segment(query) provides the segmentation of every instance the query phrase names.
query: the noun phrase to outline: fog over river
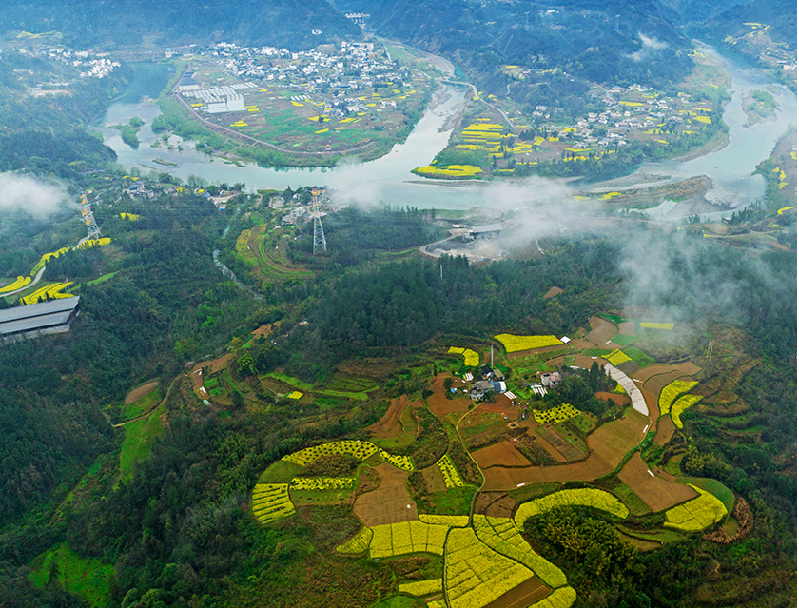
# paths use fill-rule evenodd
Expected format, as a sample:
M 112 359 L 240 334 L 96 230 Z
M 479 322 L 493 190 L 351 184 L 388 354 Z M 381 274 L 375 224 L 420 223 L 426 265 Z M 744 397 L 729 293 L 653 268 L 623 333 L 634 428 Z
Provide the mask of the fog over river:
M 239 167 L 188 148 L 181 150 L 149 147 L 160 136 L 152 132 L 149 125 L 160 112 L 153 99 L 165 85 L 167 76 L 161 68 L 140 66 L 125 93 L 109 109 L 98 125 L 107 145 L 116 151 L 119 163 L 127 168 L 139 167 L 144 174 L 149 170 L 166 171 L 185 180 L 194 175 L 213 183 L 244 183 L 248 189 L 282 189 L 313 185 L 334 188 L 342 202 L 451 209 L 467 209 L 473 207 L 508 207 L 501 199 L 510 192 L 513 207 L 540 204 L 542 196 L 552 198 L 554 193 L 563 193 L 563 181 L 536 179 L 529 181 L 497 179 L 486 183 L 474 181 L 468 183 L 421 179 L 410 172 L 414 167 L 429 164 L 446 145 L 453 130 L 443 128 L 465 103 L 464 88 L 443 86 L 408 138 L 380 159 L 363 163 L 343 163 L 337 168 L 263 168 L 253 164 Z M 796 94 L 772 81 L 760 70 L 745 68 L 703 46 L 702 51 L 722 62 L 732 81 L 732 100 L 725 108 L 724 119 L 730 128 L 729 144 L 721 149 L 688 161 L 671 161 L 642 164 L 625 183 L 634 187 L 635 176 L 642 176 L 641 185 L 652 186 L 686 179 L 692 176 L 705 175 L 711 178 L 713 186 L 706 196 L 713 203 L 726 202 L 739 209 L 764 195 L 765 179 L 751 175 L 756 166 L 768 157 L 776 142 L 796 120 Z M 741 103 L 754 88 L 771 90 L 778 105 L 777 119 L 746 127 L 748 120 Z M 108 127 L 127 123 L 135 115 L 147 122 L 139 133 L 141 144 L 137 150 L 123 143 L 118 130 Z M 176 167 L 166 167 L 154 162 L 155 158 L 174 163 Z M 660 182 L 652 182 L 652 174 L 664 177 Z M 666 211 L 661 205 L 657 212 Z

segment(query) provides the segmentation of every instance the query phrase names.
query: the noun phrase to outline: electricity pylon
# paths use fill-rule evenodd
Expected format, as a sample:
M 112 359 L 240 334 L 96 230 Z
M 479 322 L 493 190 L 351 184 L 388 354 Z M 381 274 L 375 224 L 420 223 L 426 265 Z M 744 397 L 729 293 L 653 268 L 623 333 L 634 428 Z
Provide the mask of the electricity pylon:
M 81 196 L 81 201 L 80 206 L 88 234 L 88 239 L 98 239 L 101 235 L 100 230 L 95 221 L 91 207 L 87 199 L 86 193 Z
M 315 187 L 312 191 L 313 201 L 312 215 L 314 220 L 314 231 L 313 254 L 315 256 L 320 249 L 326 253 L 326 241 L 324 235 L 321 218 L 318 206 L 318 196 L 319 192 Z

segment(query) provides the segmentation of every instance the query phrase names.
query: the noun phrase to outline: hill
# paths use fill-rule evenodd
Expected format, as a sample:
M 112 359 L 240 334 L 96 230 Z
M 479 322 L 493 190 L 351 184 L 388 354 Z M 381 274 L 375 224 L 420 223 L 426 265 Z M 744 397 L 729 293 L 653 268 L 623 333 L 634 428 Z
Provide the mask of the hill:
M 105 0 L 100 3 L 85 0 L 63 3 L 46 0 L 23 1 L 13 0 L 5 4 L 0 20 L 2 31 L 21 30 L 35 34 L 58 30 L 65 45 L 77 48 L 128 46 L 140 45 L 144 41 L 157 46 L 174 46 L 201 41 L 231 41 L 284 47 L 295 50 L 333 41 L 345 36 L 359 36 L 358 27 L 323 0 L 308 0 L 299 4 L 288 0 L 272 0 L 266 3 L 255 0 L 242 0 L 234 4 L 220 0 L 208 0 L 200 6 L 187 0 L 138 0 L 134 2 L 119 0 Z

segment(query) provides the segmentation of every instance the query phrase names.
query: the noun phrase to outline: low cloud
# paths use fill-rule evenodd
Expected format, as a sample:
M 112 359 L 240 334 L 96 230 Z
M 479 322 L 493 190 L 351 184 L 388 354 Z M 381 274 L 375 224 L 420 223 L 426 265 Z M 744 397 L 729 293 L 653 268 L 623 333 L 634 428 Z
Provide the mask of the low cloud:
M 23 211 L 38 219 L 44 219 L 61 208 L 68 201 L 69 196 L 65 185 L 56 183 L 46 183 L 27 176 L 22 176 L 12 173 L 0 173 L 0 212 Z
M 639 31 L 638 36 L 642 44 L 642 48 L 628 56 L 635 61 L 640 61 L 653 52 L 666 49 L 669 45 L 666 43 L 661 41 L 654 37 L 650 37 L 640 32 Z

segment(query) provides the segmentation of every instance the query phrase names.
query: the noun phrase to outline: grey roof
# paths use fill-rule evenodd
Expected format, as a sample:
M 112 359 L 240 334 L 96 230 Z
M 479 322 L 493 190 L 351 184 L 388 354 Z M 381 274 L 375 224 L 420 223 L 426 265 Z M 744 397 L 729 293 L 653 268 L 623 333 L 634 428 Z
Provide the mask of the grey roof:
M 485 232 L 493 232 L 502 230 L 502 224 L 491 224 L 489 225 L 481 225 L 472 227 L 471 231 L 476 233 Z
M 80 297 L 70 297 L 45 303 L 21 306 L 0 310 L 0 336 L 55 327 L 63 327 L 69 323 L 70 316 L 78 304 Z

